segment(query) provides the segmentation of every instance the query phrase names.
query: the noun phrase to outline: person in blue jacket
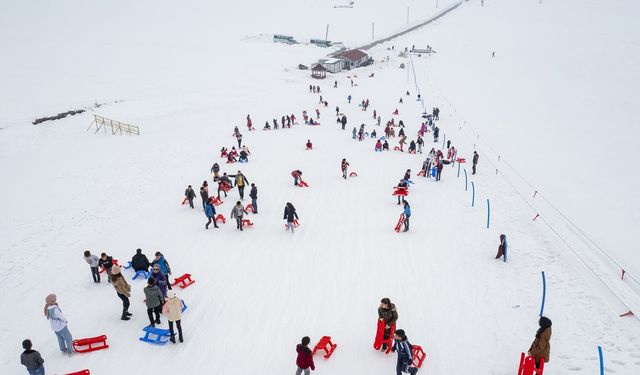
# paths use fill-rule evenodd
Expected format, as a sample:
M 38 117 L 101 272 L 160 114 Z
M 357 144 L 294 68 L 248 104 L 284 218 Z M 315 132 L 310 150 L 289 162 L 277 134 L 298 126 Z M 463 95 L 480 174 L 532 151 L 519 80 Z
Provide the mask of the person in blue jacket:
M 394 344 L 392 348 L 392 352 L 397 352 L 398 356 L 396 370 L 396 374 L 400 375 L 404 372 L 408 372 L 409 374 L 414 375 L 418 372 L 418 368 L 413 367 L 413 356 L 412 351 L 413 347 L 408 340 L 403 329 L 399 329 L 395 331 L 394 339 Z
M 404 217 L 404 225 L 405 227 L 403 231 L 406 232 L 409 230 L 409 221 L 411 214 L 411 209 L 409 204 L 408 201 L 404 200 L 404 209 L 403 213 Z
M 169 264 L 164 257 L 164 255 L 159 251 L 158 250 L 155 254 L 155 258 L 154 259 L 151 263 L 152 267 L 157 265 L 162 273 L 167 276 L 172 274 Z
M 214 228 L 219 228 L 215 220 L 216 211 L 211 201 L 211 199 L 209 199 L 206 204 L 205 207 L 205 214 L 208 219 L 208 221 L 205 226 L 205 229 L 208 229 L 209 225 L 213 222 L 214 226 Z

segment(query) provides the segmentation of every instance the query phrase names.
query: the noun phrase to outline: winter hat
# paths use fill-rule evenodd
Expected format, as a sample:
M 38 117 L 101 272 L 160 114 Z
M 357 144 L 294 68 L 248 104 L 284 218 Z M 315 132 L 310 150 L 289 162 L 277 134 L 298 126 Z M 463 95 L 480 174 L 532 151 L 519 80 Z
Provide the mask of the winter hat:
M 48 307 L 52 305 L 57 305 L 57 301 L 56 303 L 57 298 L 55 294 L 49 294 L 45 299 L 44 313 L 45 317 L 49 318 L 48 311 Z
M 111 274 L 113 275 L 120 274 L 121 272 L 121 268 L 119 266 L 115 265 L 113 265 L 111 269 Z
M 167 297 L 170 298 L 175 298 L 176 296 L 176 295 L 175 291 L 171 290 L 170 289 L 167 293 Z

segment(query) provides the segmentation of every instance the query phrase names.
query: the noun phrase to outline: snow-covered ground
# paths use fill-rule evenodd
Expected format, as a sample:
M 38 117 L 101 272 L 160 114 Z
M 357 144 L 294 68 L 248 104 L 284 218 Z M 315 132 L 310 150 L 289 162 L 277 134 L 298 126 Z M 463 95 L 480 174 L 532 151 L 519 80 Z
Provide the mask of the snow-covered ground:
M 632 101 L 638 83 L 638 34 L 633 18 L 640 6 L 632 1 L 484 1 L 471 1 L 427 27 L 370 50 L 377 64 L 354 72 L 354 88 L 344 72 L 320 82 L 328 108 L 318 107 L 318 95 L 308 93 L 309 72 L 294 69 L 325 55 L 326 50 L 312 46 L 272 44 L 270 36 L 275 33 L 321 39 L 329 22 L 329 39 L 357 46 L 371 41 L 371 22 L 377 38 L 406 28 L 407 6 L 412 24 L 429 18 L 455 1 L 393 1 L 356 1 L 353 9 L 333 8 L 342 1 L 237 1 L 222 5 L 201 1 L 176 3 L 151 1 L 94 3 L 67 1 L 6 2 L 0 5 L 0 44 L 7 53 L 0 62 L 0 195 L 4 214 L 0 218 L 0 276 L 8 301 L 6 323 L 0 330 L 0 373 L 24 373 L 18 359 L 21 339 L 30 338 L 46 360 L 47 373 L 63 373 L 88 368 L 95 374 L 153 372 L 238 373 L 286 374 L 295 372 L 295 345 L 302 336 L 330 335 L 339 346 L 329 361 L 316 356 L 317 372 L 325 374 L 389 374 L 395 370 L 395 360 L 372 350 L 378 299 L 389 296 L 399 309 L 398 327 L 428 353 L 421 374 L 513 374 L 535 333 L 540 301 L 540 271 L 546 271 L 548 288 L 545 312 L 555 323 L 548 374 L 589 374 L 598 372 L 597 345 L 604 347 L 606 373 L 633 374 L 640 372 L 640 320 L 617 317 L 629 308 L 640 310 L 640 286 L 631 279 L 619 280 L 619 268 L 578 237 L 554 207 L 560 210 L 637 279 L 640 266 L 632 235 L 639 208 L 633 194 L 636 185 Z M 153 347 L 139 341 L 146 320 L 141 281 L 132 281 L 132 321 L 119 321 L 120 303 L 109 284 L 93 285 L 81 251 L 106 252 L 121 260 L 129 259 L 139 246 L 149 255 L 161 249 L 177 275 L 190 272 L 197 283 L 178 294 L 189 306 L 184 316 L 185 344 Z M 476 207 L 455 168 L 445 170 L 441 183 L 415 177 L 424 157 L 391 152 L 373 153 L 373 141 L 352 141 L 350 129 L 362 123 L 374 129 L 371 111 L 362 112 L 355 103 L 368 98 L 385 122 L 397 107 L 412 139 L 420 124 L 421 103 L 414 100 L 417 84 L 428 108 L 441 107 L 440 129 L 469 161 L 475 145 L 482 158 L 475 178 Z M 250 217 L 255 226 L 239 234 L 229 222 L 220 229 L 204 230 L 204 213 L 179 205 L 188 183 L 197 190 L 215 160 L 230 174 L 240 169 L 259 189 L 260 214 Z M 46 294 L 55 292 L 75 338 L 108 334 L 109 350 L 66 358 L 58 353 L 56 340 L 41 312 Z M 243 120 L 249 113 L 259 130 L 267 120 L 321 108 L 321 126 L 246 133 Z M 409 200 L 413 210 L 411 232 L 398 235 L 392 230 L 401 211 L 390 192 L 408 167 L 415 173 Z M 141 137 L 124 137 L 86 132 L 94 113 L 141 126 Z M 234 145 L 233 126 L 238 124 L 252 153 L 249 164 L 225 165 L 217 150 Z M 294 235 L 283 231 L 282 210 L 288 200 L 298 208 L 302 225 Z M 107 102 L 84 114 L 33 126 L 32 119 Z M 438 53 L 430 57 L 398 58 L 399 48 L 431 44 Z M 508 264 L 493 260 L 500 232 L 509 235 L 510 255 Z M 342 181 L 338 163 L 345 156 L 359 176 Z M 311 188 L 294 188 L 289 172 L 300 168 Z M 335 105 L 350 118 L 346 133 L 335 124 Z M 234 189 L 218 210 L 227 217 L 238 194 Z M 486 198 L 492 203 L 492 226 L 486 230 Z M 314 142 L 314 151 L 303 150 L 307 138 Z

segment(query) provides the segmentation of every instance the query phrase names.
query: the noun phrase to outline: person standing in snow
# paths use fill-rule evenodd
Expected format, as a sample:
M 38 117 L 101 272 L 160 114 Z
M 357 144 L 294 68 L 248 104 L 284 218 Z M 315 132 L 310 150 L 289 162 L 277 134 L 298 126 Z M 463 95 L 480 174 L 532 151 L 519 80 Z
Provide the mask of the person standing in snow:
M 240 170 L 239 169 L 236 175 L 229 175 L 229 177 L 234 177 L 234 183 L 235 185 L 238 189 L 239 195 L 241 200 L 244 200 L 244 190 L 245 186 L 249 183 L 248 179 L 244 176 Z
M 474 151 L 474 155 L 472 161 L 472 174 L 475 175 L 476 173 L 476 169 L 479 158 L 479 156 L 476 151 Z
M 313 361 L 313 356 L 312 352 L 308 346 L 310 342 L 310 337 L 306 336 L 301 339 L 301 343 L 296 346 L 297 357 L 296 361 L 297 369 L 295 375 L 302 375 L 304 371 L 304 375 L 310 375 L 310 370 L 315 370 L 315 365 Z
M 218 192 L 217 197 L 220 198 L 220 192 L 221 190 L 224 194 L 226 199 L 227 195 L 227 190 L 232 187 L 231 182 L 231 181 L 227 175 L 227 173 L 223 173 L 223 176 L 219 178 L 218 183 Z M 224 189 L 227 188 L 229 188 L 228 189 Z
M 109 257 L 104 251 L 101 255 L 100 259 L 98 262 L 99 267 L 104 267 L 106 273 L 108 278 L 108 282 L 111 283 L 111 272 L 113 264 L 113 259 L 110 255 Z
M 348 168 L 349 164 L 346 160 L 346 158 L 343 158 L 341 163 L 341 167 L 342 173 L 344 179 L 347 179 Z
M 214 228 L 219 228 L 215 220 L 216 211 L 215 208 L 210 199 L 205 206 L 205 214 L 208 220 L 208 221 L 205 225 L 205 229 L 208 229 L 209 225 L 213 222 L 214 226 Z
M 152 277 L 147 280 L 147 285 L 144 289 L 145 299 L 144 301 L 147 307 L 147 312 L 151 327 L 155 327 L 155 324 L 161 324 L 160 315 L 164 301 L 162 294 L 159 288 L 155 283 L 155 281 Z M 155 313 L 155 319 L 153 318 Z
M 168 276 L 162 273 L 160 268 L 158 264 L 154 264 L 152 270 L 150 278 L 154 280 L 154 284 L 158 287 L 164 299 L 167 294 L 167 290 L 170 286 Z
M 193 209 L 194 208 L 193 201 L 196 195 L 191 185 L 188 185 L 188 187 L 185 191 L 185 196 L 187 199 L 191 208 Z
M 172 272 L 168 262 L 160 251 L 155 252 L 155 257 L 154 259 L 151 263 L 152 266 L 158 266 L 160 271 L 163 275 L 167 276 L 172 275 Z
M 32 343 L 30 339 L 26 339 L 22 341 L 22 346 L 24 350 L 20 357 L 21 361 L 21 364 L 25 366 L 27 370 L 30 375 L 45 375 L 45 370 L 43 366 L 44 360 L 38 351 L 32 349 Z
M 404 175 L 403 179 L 408 182 L 410 181 L 411 177 L 411 169 L 407 169 Z
M 130 305 L 129 297 L 131 296 L 131 287 L 126 281 L 124 277 L 122 276 L 120 267 L 115 264 L 112 268 L 112 284 L 117 293 L 117 296 L 122 300 L 123 304 L 123 308 L 121 318 L 121 320 L 130 320 L 131 313 L 127 312 Z
M 286 226 L 286 230 L 290 229 L 293 234 L 294 231 L 294 226 L 293 222 L 294 220 L 298 220 L 298 216 L 295 207 L 289 202 L 287 202 L 284 209 L 284 214 L 283 219 L 287 220 Z
M 237 201 L 236 205 L 233 208 L 230 215 L 232 219 L 235 218 L 237 223 L 237 228 L 241 231 L 243 231 L 243 223 L 242 225 L 243 216 L 248 213 L 242 205 L 240 201 Z
M 501 234 L 499 238 L 500 238 L 500 244 L 499 246 L 497 255 L 496 255 L 495 259 L 499 259 L 504 256 L 506 257 L 507 245 L 507 241 L 506 236 L 505 234 Z
M 405 136 L 404 128 L 402 127 L 401 127 L 398 133 L 398 136 L 401 137 Z
M 73 338 L 67 326 L 68 322 L 66 318 L 63 314 L 57 303 L 57 298 L 55 294 L 50 294 L 45 298 L 44 315 L 49 321 L 52 329 L 55 333 L 58 340 L 59 348 L 62 353 L 70 356 L 74 353 L 72 344 Z
M 549 318 L 542 316 L 539 320 L 539 327 L 536 333 L 535 338 L 529 349 L 528 354 L 535 359 L 536 368 L 540 369 L 540 362 L 543 361 L 545 363 L 549 362 L 550 350 L 550 339 L 552 332 L 551 328 L 552 324 L 551 320 Z
M 412 351 L 413 347 L 410 343 L 403 329 L 399 329 L 395 332 L 394 339 L 395 339 L 392 351 L 398 353 L 398 356 L 396 370 L 396 374 L 400 375 L 404 372 L 414 375 L 418 372 L 418 368 L 413 367 L 413 355 Z
M 424 141 L 423 140 L 419 135 L 416 142 L 417 148 L 418 153 L 422 154 L 422 146 L 424 145 Z
M 291 176 L 294 178 L 294 185 L 298 186 L 298 181 L 301 180 L 302 172 L 299 170 L 295 170 L 291 172 Z
M 343 129 L 344 131 L 347 123 L 347 119 L 346 115 L 343 115 L 341 118 L 342 131 Z
M 389 339 L 391 327 L 394 326 L 398 318 L 398 315 L 395 304 L 391 303 L 390 299 L 385 297 L 381 299 L 380 305 L 378 309 L 378 316 L 380 320 L 385 322 L 385 329 L 383 339 L 385 340 Z M 388 344 L 384 343 L 381 350 L 383 352 L 387 350 L 387 345 Z
M 200 190 L 200 194 L 202 201 L 203 209 L 205 206 L 206 202 L 207 202 L 209 197 L 207 189 L 206 190 L 204 186 L 201 186 Z
M 178 332 L 179 342 L 183 343 L 183 335 L 181 323 L 182 309 L 182 302 L 176 295 L 175 291 L 172 290 L 168 292 L 166 301 L 163 308 L 163 313 L 167 314 L 167 319 L 169 323 L 170 337 L 170 341 L 175 344 L 175 340 L 174 323 L 175 323 Z
M 100 283 L 100 276 L 98 266 L 99 268 L 99 258 L 95 255 L 91 254 L 91 252 L 87 250 L 88 251 L 84 251 L 84 257 L 85 261 L 89 264 L 92 276 L 94 283 Z
M 403 232 L 407 232 L 409 229 L 409 221 L 411 214 L 411 209 L 409 204 L 408 201 L 404 200 L 403 204 L 404 204 L 403 216 L 404 216 L 404 228 Z
M 239 131 L 236 133 L 236 137 L 238 144 L 238 149 L 242 148 L 241 147 L 242 139 L 242 135 Z
M 439 181 L 441 180 L 441 176 L 443 169 L 444 165 L 442 161 L 438 161 L 436 167 L 436 177 L 435 181 Z
M 406 142 L 406 138 L 408 138 L 404 135 L 402 135 L 399 142 L 400 151 L 403 151 L 404 146 Z
M 436 126 L 433 131 L 433 134 L 434 142 L 438 142 L 439 134 L 439 127 Z
M 136 254 L 132 257 L 131 264 L 132 267 L 135 272 L 142 271 L 148 272 L 149 271 L 150 263 L 148 259 L 145 254 L 142 253 L 142 249 L 138 248 L 136 251 Z
M 258 204 L 257 206 L 258 191 L 256 185 L 253 183 L 251 183 L 251 188 L 250 193 L 249 195 L 252 200 L 252 203 L 251 203 L 253 211 L 254 214 L 258 214 Z
M 385 138 L 382 149 L 387 151 L 389 150 L 389 146 L 387 141 Z

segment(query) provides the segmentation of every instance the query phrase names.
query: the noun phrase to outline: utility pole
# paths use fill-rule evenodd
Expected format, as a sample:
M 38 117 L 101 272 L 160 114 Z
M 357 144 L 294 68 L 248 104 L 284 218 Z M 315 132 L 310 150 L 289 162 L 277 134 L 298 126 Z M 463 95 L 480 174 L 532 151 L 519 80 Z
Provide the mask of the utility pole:
M 407 7 L 407 24 L 409 24 L 409 11 L 410 7 Z
M 328 34 L 329 28 L 329 24 L 327 24 L 326 29 L 325 37 L 325 41 L 328 41 Z
M 372 22 L 372 41 L 375 40 L 374 31 L 374 22 Z

